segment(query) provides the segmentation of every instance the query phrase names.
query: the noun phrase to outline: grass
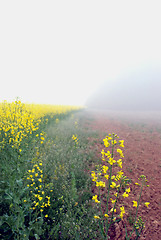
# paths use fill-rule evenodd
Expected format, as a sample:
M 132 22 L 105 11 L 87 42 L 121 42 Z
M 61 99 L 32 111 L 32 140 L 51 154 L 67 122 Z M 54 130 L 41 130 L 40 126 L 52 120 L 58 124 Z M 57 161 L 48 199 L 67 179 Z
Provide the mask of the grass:
M 47 135 L 50 141 L 54 141 L 49 150 L 46 154 L 46 162 L 48 177 L 52 183 L 54 187 L 53 195 L 54 195 L 55 202 L 59 202 L 59 206 L 53 207 L 53 211 L 52 215 L 58 217 L 54 217 L 55 224 L 59 227 L 55 236 L 57 239 L 61 232 L 61 238 L 66 239 L 76 239 L 76 236 L 82 239 L 88 239 L 91 231 L 91 235 L 93 231 L 93 221 L 91 217 L 92 211 L 90 204 L 91 194 L 90 187 L 91 183 L 88 171 L 89 163 L 93 161 L 94 157 L 93 153 L 87 151 L 87 139 L 91 134 L 91 133 L 83 131 L 80 125 L 74 126 L 77 119 L 77 115 L 73 117 L 62 121 L 57 125 L 52 125 L 48 128 Z M 73 134 L 77 135 L 79 140 L 76 146 L 72 138 Z

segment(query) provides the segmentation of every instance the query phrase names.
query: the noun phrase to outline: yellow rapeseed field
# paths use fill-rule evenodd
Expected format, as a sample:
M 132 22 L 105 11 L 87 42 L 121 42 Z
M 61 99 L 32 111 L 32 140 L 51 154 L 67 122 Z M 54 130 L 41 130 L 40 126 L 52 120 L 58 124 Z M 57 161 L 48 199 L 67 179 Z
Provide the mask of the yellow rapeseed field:
M 79 109 L 81 107 L 71 106 L 54 105 L 36 104 L 25 104 L 18 100 L 15 101 L 9 104 L 7 101 L 0 103 L 0 144 L 2 148 L 5 144 L 7 144 L 12 145 L 13 149 L 14 147 L 19 148 L 21 143 L 22 139 L 33 133 L 38 129 L 43 117 L 48 116 L 52 118 L 55 116 L 62 114 L 65 114 L 71 111 Z

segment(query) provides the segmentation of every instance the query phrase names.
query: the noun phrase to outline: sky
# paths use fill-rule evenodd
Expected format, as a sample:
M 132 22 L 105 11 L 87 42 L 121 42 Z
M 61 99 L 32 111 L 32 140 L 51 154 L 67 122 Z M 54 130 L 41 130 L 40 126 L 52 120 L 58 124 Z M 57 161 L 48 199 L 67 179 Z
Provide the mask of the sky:
M 125 0 L 106 1 L 84 0 L 79 1 L 75 0 L 45 1 L 30 0 L 26 1 L 0 1 L 0 101 L 6 100 L 11 101 L 18 97 L 24 102 L 71 105 L 85 105 L 87 101 L 103 82 L 110 83 L 120 78 L 128 73 L 152 66 L 161 66 L 161 37 L 160 30 L 161 16 L 160 12 L 161 2 L 154 0 L 137 0 L 133 1 Z

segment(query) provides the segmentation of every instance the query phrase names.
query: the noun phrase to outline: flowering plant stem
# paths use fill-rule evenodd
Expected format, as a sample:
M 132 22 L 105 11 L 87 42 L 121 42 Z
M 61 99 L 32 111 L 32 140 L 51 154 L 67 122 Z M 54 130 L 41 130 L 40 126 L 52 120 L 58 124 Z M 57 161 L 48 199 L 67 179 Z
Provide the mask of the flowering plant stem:
M 102 239 L 109 239 L 109 230 L 112 225 L 113 224 L 122 220 L 123 220 L 123 215 L 126 214 L 124 206 L 124 199 L 129 196 L 129 194 L 131 191 L 130 187 L 128 186 L 130 181 L 124 174 L 121 170 L 117 171 L 118 167 L 122 169 L 122 158 L 124 158 L 123 152 L 120 148 L 124 148 L 124 140 L 115 140 L 118 138 L 117 134 L 112 133 L 107 136 L 103 141 L 106 148 L 110 147 L 112 152 L 108 151 L 106 153 L 104 149 L 101 150 L 102 155 L 102 159 L 105 164 L 99 165 L 97 166 L 97 170 L 91 173 L 93 183 L 96 182 L 96 187 L 99 187 L 98 195 L 93 196 L 92 200 L 97 204 L 99 203 L 99 206 L 97 205 L 97 210 L 99 210 L 99 214 L 94 216 L 95 219 L 98 219 Z M 140 202 L 142 191 L 146 181 L 146 176 L 142 175 L 140 177 L 142 180 L 140 193 L 138 201 L 133 201 L 133 207 L 136 207 L 135 219 L 133 223 L 133 227 L 128 238 L 128 235 L 126 226 L 125 224 L 126 234 L 126 240 L 131 240 L 130 239 L 135 229 L 136 233 L 136 237 L 140 236 L 141 233 L 144 226 L 144 222 L 142 220 L 140 216 L 137 222 L 138 209 Z M 104 204 L 102 200 L 104 194 L 106 194 L 106 206 L 104 212 Z M 147 206 L 151 203 L 147 202 L 143 204 Z M 116 152 L 116 159 L 113 158 Z M 119 147 L 115 149 L 116 146 L 120 146 Z M 141 184 L 135 183 L 137 185 Z
M 138 202 L 136 211 L 135 218 L 133 225 L 133 228 L 130 235 L 129 236 L 128 238 L 127 234 L 127 230 L 126 233 L 126 239 L 129 240 L 130 240 L 130 238 L 135 229 L 135 225 L 137 218 L 138 210 L 140 203 L 141 196 L 142 194 L 143 187 L 144 183 L 142 178 L 142 183 L 140 193 Z M 136 240 L 138 237 L 137 235 Z

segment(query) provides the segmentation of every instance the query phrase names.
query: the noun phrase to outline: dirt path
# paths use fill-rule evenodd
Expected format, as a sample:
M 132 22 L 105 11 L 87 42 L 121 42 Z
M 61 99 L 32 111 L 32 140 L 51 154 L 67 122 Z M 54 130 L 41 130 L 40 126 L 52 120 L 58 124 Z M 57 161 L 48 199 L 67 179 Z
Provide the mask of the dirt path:
M 141 238 L 139 239 L 152 240 L 157 240 L 161 239 L 161 173 L 161 133 L 160 129 L 157 124 L 151 121 L 131 122 L 129 121 L 119 120 L 115 117 L 107 116 L 107 114 L 96 114 L 92 113 L 93 119 L 91 123 L 90 127 L 101 132 L 105 133 L 104 137 L 108 134 L 113 132 L 118 134 L 119 137 L 125 141 L 125 144 L 123 170 L 124 174 L 132 179 L 132 183 L 137 182 L 140 175 L 144 175 L 147 177 L 150 187 L 146 187 L 143 192 L 141 200 L 143 202 L 150 202 L 149 208 L 148 208 L 142 204 L 139 210 L 140 215 L 143 216 L 143 220 L 146 220 L 146 226 Z M 118 229 L 125 227 L 121 226 L 117 226 L 117 232 L 121 232 L 116 234 L 113 239 L 124 239 L 124 229 Z M 98 156 L 101 159 L 100 153 L 102 149 L 102 145 L 98 143 L 97 145 L 98 151 Z M 127 205 L 134 199 L 130 198 L 129 197 Z M 133 183 L 133 187 L 134 193 L 136 189 Z M 137 197 L 137 192 L 135 194 Z

